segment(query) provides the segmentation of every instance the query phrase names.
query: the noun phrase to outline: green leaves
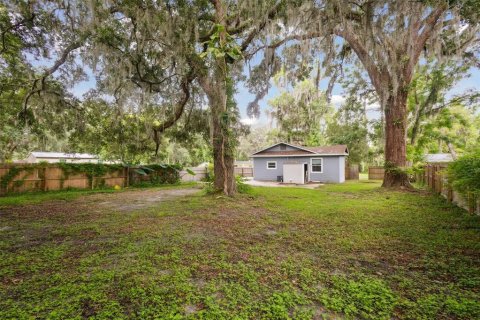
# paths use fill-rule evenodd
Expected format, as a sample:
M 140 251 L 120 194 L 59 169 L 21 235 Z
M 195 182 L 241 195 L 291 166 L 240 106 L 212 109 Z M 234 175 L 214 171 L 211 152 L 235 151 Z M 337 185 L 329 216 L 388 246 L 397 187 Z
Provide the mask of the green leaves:
M 315 85 L 312 79 L 294 82 L 293 90 L 288 90 L 282 89 L 280 95 L 268 101 L 270 108 L 269 113 L 276 120 L 279 131 L 277 135 L 281 140 L 288 141 L 301 141 L 305 145 L 319 145 L 326 144 L 326 128 L 325 124 L 330 119 L 332 111 L 332 107 L 327 101 L 324 93 L 318 90 Z M 276 76 L 279 84 L 285 74 L 280 73 Z
M 397 301 L 395 295 L 384 281 L 371 277 L 363 276 L 358 279 L 350 279 L 340 276 L 334 276 L 331 280 L 331 287 L 327 293 L 323 294 L 321 300 L 327 307 L 333 310 L 342 312 L 350 317 L 358 315 L 365 319 L 390 319 L 394 308 Z
M 137 169 L 136 169 L 133 171 L 141 175 L 146 176 L 147 174 L 143 169 L 139 168 Z
M 134 169 L 134 172 L 142 176 L 144 178 L 137 179 L 133 179 L 132 184 L 136 186 L 147 186 L 167 184 L 174 184 L 179 182 L 181 177 L 179 172 L 184 168 L 178 164 L 149 164 L 151 165 L 140 166 Z M 187 168 L 187 173 L 189 170 Z
M 203 43 L 204 45 L 208 45 L 206 51 L 202 52 L 200 56 L 203 60 L 209 56 L 216 59 L 228 57 L 235 61 L 243 58 L 240 48 L 236 45 L 235 41 L 232 36 L 227 33 L 224 26 L 220 24 L 216 24 L 214 27 L 214 33 L 210 36 L 210 40 Z M 221 39 L 223 35 L 224 40 Z
M 454 189 L 465 195 L 471 194 L 480 195 L 480 152 L 479 152 L 468 155 L 465 155 L 449 165 L 448 170 L 447 168 L 448 179 Z

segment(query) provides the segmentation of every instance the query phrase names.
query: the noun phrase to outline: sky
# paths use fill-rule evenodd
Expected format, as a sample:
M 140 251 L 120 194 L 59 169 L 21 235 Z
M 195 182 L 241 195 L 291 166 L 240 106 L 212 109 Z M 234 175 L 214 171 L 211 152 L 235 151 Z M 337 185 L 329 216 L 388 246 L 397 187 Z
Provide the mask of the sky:
M 241 83 L 238 88 L 238 92 L 235 97 L 241 113 L 242 122 L 255 126 L 260 126 L 268 124 L 268 119 L 265 112 L 268 108 L 268 100 L 271 99 L 279 94 L 279 90 L 273 86 L 272 86 L 267 95 L 260 103 L 261 111 L 261 115 L 259 119 L 250 119 L 247 115 L 246 110 L 248 103 L 254 99 L 254 95 L 250 94 L 247 89 Z M 461 93 L 465 91 L 474 89 L 479 90 L 480 88 L 480 70 L 473 67 L 470 71 L 470 77 L 467 77 L 458 82 L 447 95 L 452 96 Z M 341 86 L 336 84 L 332 92 L 332 103 L 337 109 L 345 100 L 344 92 Z M 367 116 L 371 119 L 377 119 L 379 116 L 379 107 L 378 103 L 373 105 L 367 106 Z M 326 86 L 326 83 L 321 84 L 321 89 L 325 90 Z
M 240 82 L 237 87 L 237 91 L 235 98 L 240 111 L 241 118 L 243 123 L 255 127 L 264 126 L 269 124 L 269 120 L 266 115 L 266 111 L 268 108 L 268 101 L 279 94 L 279 89 L 272 84 L 267 95 L 259 103 L 261 111 L 261 116 L 257 119 L 248 118 L 246 109 L 248 104 L 254 100 L 255 96 L 249 92 L 244 83 Z M 480 89 L 480 70 L 473 68 L 470 71 L 471 76 L 463 79 L 447 94 L 449 95 L 454 95 L 470 89 Z M 88 80 L 76 84 L 70 91 L 79 98 L 90 89 L 95 88 L 95 78 L 90 69 L 86 68 Z M 342 87 L 336 84 L 332 92 L 332 103 L 337 109 L 345 100 L 344 93 Z M 367 108 L 369 109 L 367 116 L 371 119 L 375 119 L 379 117 L 378 105 L 371 105 Z M 320 84 L 321 89 L 325 90 L 328 81 L 323 80 Z

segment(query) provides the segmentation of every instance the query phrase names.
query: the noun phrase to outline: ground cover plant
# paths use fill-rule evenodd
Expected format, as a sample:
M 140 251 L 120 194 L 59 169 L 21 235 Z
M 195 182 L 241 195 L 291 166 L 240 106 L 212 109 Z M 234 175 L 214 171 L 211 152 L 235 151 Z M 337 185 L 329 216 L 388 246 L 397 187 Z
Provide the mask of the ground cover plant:
M 68 201 L 46 201 L 28 205 L 2 207 L 0 213 L 0 318 L 43 318 L 58 319 L 73 318 L 248 319 L 297 319 L 348 318 L 385 319 L 395 318 L 430 319 L 454 318 L 471 319 L 480 317 L 480 218 L 450 205 L 442 198 L 423 192 L 399 192 L 380 189 L 380 182 L 362 181 L 336 185 L 326 185 L 314 190 L 295 188 L 254 188 L 235 198 L 206 195 L 195 188 L 148 189 L 77 197 Z

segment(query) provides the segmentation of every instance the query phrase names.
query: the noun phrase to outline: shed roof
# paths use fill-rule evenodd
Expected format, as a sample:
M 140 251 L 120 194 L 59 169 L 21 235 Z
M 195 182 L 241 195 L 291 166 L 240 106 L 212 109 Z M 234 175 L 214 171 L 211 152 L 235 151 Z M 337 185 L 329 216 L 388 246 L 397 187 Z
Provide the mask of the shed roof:
M 98 159 L 99 157 L 95 155 L 84 153 L 71 153 L 51 152 L 43 152 L 35 151 L 30 153 L 37 158 L 51 158 L 72 159 Z
M 453 158 L 451 154 L 449 153 L 438 153 L 436 154 L 425 154 L 424 157 L 425 162 L 430 163 L 453 162 Z
M 296 156 L 306 156 L 325 155 L 329 156 L 338 155 L 348 155 L 348 147 L 345 145 L 318 146 L 314 147 L 309 147 L 299 146 L 281 142 L 268 147 L 252 154 L 252 157 L 263 157 Z M 275 151 L 269 150 L 280 144 L 284 144 L 294 148 L 297 150 L 283 150 Z

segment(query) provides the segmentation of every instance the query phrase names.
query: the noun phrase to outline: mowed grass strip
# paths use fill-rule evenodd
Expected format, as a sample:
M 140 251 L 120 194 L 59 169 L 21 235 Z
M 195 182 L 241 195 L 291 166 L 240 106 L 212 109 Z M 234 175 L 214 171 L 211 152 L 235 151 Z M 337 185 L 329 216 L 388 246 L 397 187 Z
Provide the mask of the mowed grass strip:
M 70 318 L 247 319 L 297 319 L 348 318 L 385 319 L 395 318 L 430 319 L 450 318 L 471 319 L 480 318 L 480 219 L 446 203 L 442 198 L 422 192 L 408 193 L 381 190 L 379 182 L 362 181 L 336 185 L 326 185 L 314 190 L 295 188 L 254 188 L 246 195 L 230 198 L 198 194 L 161 201 L 153 206 L 131 211 L 103 208 L 89 202 L 88 197 L 65 203 L 51 202 L 38 203 L 34 210 L 30 207 L 12 207 L 1 210 L 0 222 L 0 318 L 39 318 L 62 319 Z

